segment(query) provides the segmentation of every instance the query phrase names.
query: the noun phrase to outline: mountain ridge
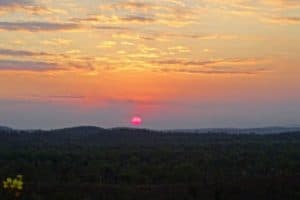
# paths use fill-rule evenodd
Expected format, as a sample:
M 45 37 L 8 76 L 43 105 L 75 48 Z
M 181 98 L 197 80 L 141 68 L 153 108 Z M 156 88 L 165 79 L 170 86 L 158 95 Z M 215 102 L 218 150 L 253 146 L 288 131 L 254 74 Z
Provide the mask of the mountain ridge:
M 209 128 L 187 129 L 149 129 L 145 128 L 127 127 L 123 127 L 103 128 L 103 127 L 83 125 L 84 126 L 77 126 L 69 127 L 54 129 L 47 130 L 43 129 L 15 129 L 10 127 L 4 126 L 0 126 L 0 131 L 10 131 L 31 132 L 35 132 L 40 131 L 51 132 L 55 131 L 64 132 L 82 132 L 95 133 L 101 131 L 107 132 L 116 130 L 121 131 L 150 131 L 164 133 L 191 133 L 195 134 L 216 133 L 239 134 L 252 134 L 250 133 L 259 134 L 276 134 L 290 132 L 300 132 L 300 127 L 294 127 L 272 126 L 268 127 L 248 128 Z

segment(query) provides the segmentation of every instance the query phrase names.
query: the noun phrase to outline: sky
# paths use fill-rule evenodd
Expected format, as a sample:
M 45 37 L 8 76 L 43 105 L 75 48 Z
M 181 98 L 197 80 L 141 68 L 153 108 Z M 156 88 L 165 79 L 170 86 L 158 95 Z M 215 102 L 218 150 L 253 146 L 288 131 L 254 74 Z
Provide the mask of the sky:
M 157 129 L 198 128 L 286 126 L 300 126 L 300 0 L 101 0 L 0 0 L 0 125 L 10 126 L 16 128 L 32 129 L 36 128 L 49 129 L 85 125 L 105 127 L 131 126 L 130 121 L 133 116 L 140 116 L 144 122 L 140 127 Z

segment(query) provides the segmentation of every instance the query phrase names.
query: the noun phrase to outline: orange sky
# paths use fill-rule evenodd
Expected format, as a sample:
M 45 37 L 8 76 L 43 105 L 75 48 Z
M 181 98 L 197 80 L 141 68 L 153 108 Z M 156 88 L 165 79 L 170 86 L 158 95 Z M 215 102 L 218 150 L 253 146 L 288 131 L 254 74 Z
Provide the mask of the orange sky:
M 135 0 L 86 1 L 68 0 L 0 0 L 0 124 L 24 128 L 49 128 L 83 124 L 88 124 L 107 127 L 129 125 L 130 117 L 137 114 L 144 118 L 144 127 L 157 128 L 179 128 L 224 127 L 232 126 L 242 127 L 278 125 L 300 125 L 300 84 L 299 80 L 300 24 L 300 2 L 292 0 L 158 0 L 139 1 Z M 30 119 L 24 119 L 27 115 Z

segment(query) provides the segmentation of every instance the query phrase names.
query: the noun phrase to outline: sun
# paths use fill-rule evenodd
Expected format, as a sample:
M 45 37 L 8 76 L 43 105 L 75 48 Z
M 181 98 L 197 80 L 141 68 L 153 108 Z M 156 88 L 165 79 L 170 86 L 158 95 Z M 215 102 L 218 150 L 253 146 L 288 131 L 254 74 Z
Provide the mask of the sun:
M 132 125 L 137 126 L 141 125 L 143 121 L 141 117 L 137 116 L 133 116 L 135 117 L 132 117 L 131 122 Z

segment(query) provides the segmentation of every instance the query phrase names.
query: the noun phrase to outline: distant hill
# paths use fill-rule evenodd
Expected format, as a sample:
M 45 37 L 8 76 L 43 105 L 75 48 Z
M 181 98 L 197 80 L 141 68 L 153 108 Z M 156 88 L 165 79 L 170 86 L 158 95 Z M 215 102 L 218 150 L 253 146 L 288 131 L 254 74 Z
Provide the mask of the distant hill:
M 274 127 L 252 128 L 212 128 L 190 129 L 167 129 L 163 130 L 147 129 L 140 128 L 122 127 L 108 128 L 104 128 L 93 126 L 86 126 L 70 127 L 58 129 L 47 130 L 31 129 L 27 129 L 23 130 L 10 128 L 5 126 L 0 126 L 0 131 L 8 131 L 13 132 L 11 131 L 24 132 L 49 132 L 62 133 L 83 134 L 81 133 L 90 134 L 103 133 L 122 132 L 139 133 L 143 132 L 160 133 L 181 133 L 200 134 L 213 133 L 236 134 L 276 134 L 283 133 L 300 132 L 300 127 Z
M 13 129 L 9 127 L 4 126 L 0 126 L 0 130 L 3 131 L 12 131 Z
M 275 134 L 291 132 L 298 132 L 300 131 L 300 127 L 265 127 L 261 128 L 244 128 L 246 129 L 240 128 L 216 128 L 196 129 L 182 129 L 168 130 L 168 132 L 174 132 L 178 133 L 182 132 L 189 133 L 197 133 L 201 134 L 206 133 L 218 133 L 237 134 L 252 134 L 250 133 L 259 134 Z
M 68 133 L 66 132 L 79 133 L 96 133 L 101 132 L 106 130 L 106 129 L 94 126 L 80 126 L 76 127 L 72 127 L 59 129 L 50 130 L 50 132 L 64 132 Z

